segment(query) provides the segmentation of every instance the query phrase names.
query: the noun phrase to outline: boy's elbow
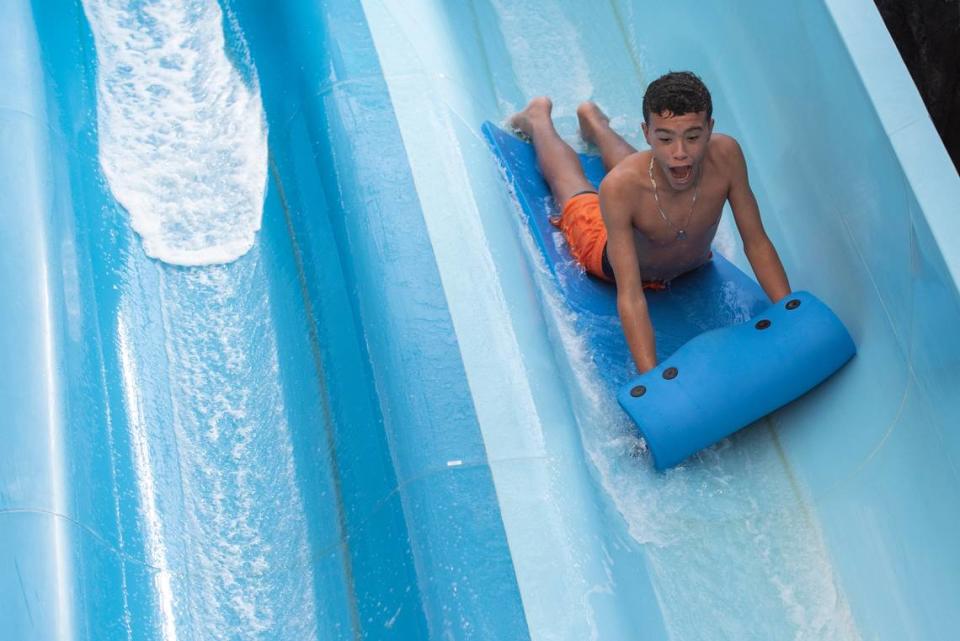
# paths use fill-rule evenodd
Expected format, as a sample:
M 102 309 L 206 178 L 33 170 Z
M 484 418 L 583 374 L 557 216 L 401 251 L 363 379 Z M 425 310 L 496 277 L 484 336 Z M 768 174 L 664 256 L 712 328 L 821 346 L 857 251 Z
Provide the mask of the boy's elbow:
M 761 255 L 775 250 L 774 246 L 769 238 L 766 234 L 762 234 L 757 237 L 749 240 L 744 243 L 744 252 L 748 258 Z
M 640 313 L 646 310 L 646 301 L 644 296 L 633 293 L 627 289 L 623 288 L 618 290 L 617 301 L 617 308 L 620 315 L 632 315 Z

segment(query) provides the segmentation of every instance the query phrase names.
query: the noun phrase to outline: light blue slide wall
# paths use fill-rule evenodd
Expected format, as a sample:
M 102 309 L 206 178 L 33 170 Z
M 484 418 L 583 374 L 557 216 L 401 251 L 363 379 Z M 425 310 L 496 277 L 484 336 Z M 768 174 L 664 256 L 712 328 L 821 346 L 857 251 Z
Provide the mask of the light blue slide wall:
M 9 224 L 2 229 L 4 334 L 4 448 L 0 452 L 1 630 L 10 639 L 195 639 L 526 638 L 526 626 L 494 493 L 458 352 L 412 190 L 389 99 L 358 3 L 289 3 L 280 10 L 264 2 L 223 4 L 228 53 L 248 77 L 259 75 L 270 135 L 268 184 L 262 228 L 252 251 L 227 266 L 183 268 L 148 259 L 101 173 L 98 157 L 96 51 L 81 5 L 16 2 L 3 4 L 2 187 Z
M 784 257 L 794 287 L 809 288 L 827 299 L 849 328 L 859 349 L 857 358 L 832 384 L 776 414 L 774 421 L 788 461 L 811 498 L 862 638 L 949 639 L 960 623 L 952 605 L 960 591 L 960 558 L 953 543 L 960 534 L 960 432 L 960 404 L 954 390 L 960 389 L 960 342 L 952 329 L 960 318 L 957 278 L 960 261 L 957 210 L 960 183 L 873 5 L 865 2 L 791 3 L 784 5 L 739 2 L 735 11 L 721 6 L 674 6 L 692 19 L 690 33 L 705 35 L 705 42 L 688 41 L 679 47 L 655 26 L 680 14 L 651 12 L 634 3 L 621 5 L 631 37 L 648 47 L 650 75 L 681 67 L 699 69 L 721 97 L 718 119 L 744 146 L 767 225 Z
M 584 602 L 596 613 L 604 590 L 621 603 L 586 627 L 606 638 L 628 638 L 639 624 L 650 638 L 774 638 L 950 639 L 958 626 L 953 603 L 960 592 L 958 444 L 960 345 L 952 330 L 960 319 L 957 287 L 960 183 L 875 8 L 869 2 L 595 3 L 479 0 L 467 3 L 365 1 L 432 234 L 456 326 L 486 313 L 516 340 L 539 414 L 527 428 L 543 441 L 522 450 L 533 470 L 543 456 L 568 476 L 543 490 L 576 497 L 594 487 L 594 502 L 616 514 L 555 514 L 570 538 L 539 536 L 578 555 L 578 568 L 603 567 L 608 574 Z M 596 100 L 627 139 L 642 146 L 640 102 L 647 82 L 671 69 L 696 70 L 713 90 L 717 131 L 734 135 L 743 147 L 766 226 L 785 262 L 793 287 L 813 291 L 831 305 L 853 334 L 859 355 L 829 383 L 730 440 L 712 474 L 712 454 L 672 474 L 653 478 L 632 462 L 611 414 L 584 374 L 583 344 L 565 333 L 571 328 L 527 245 L 509 237 L 526 233 L 475 135 L 483 119 L 502 121 L 536 95 L 550 95 L 559 133 L 581 150 L 574 108 L 582 100 Z M 520 584 L 534 636 L 566 638 L 549 605 L 541 609 L 531 596 L 549 588 L 549 572 L 538 570 L 536 545 L 521 536 L 535 521 L 508 506 L 525 483 L 493 466 Z M 624 584 L 648 573 L 663 619 L 648 611 Z M 749 271 L 729 219 L 722 224 L 717 249 Z M 551 342 L 543 349 L 536 331 L 527 331 L 531 292 L 539 301 Z M 466 362 L 483 362 L 492 342 L 460 334 Z M 484 429 L 489 450 L 522 440 L 493 426 Z M 488 311 L 468 294 L 473 289 L 503 296 L 501 310 Z M 583 481 L 571 460 L 587 459 L 593 481 Z M 595 543 L 579 547 L 569 543 L 575 531 Z M 530 263 L 526 276 L 515 267 L 518 253 Z M 480 416 L 484 414 L 480 383 L 473 386 Z M 545 363 L 538 350 L 552 351 L 558 364 Z M 465 268 L 473 275 L 465 285 L 454 274 Z M 583 445 L 563 440 L 571 428 Z M 555 603 L 570 599 L 574 596 L 555 590 Z M 637 543 L 640 559 L 623 553 Z M 561 427 L 569 411 L 576 426 Z M 625 528 L 625 543 L 610 543 Z
M 876 11 L 867 0 L 705 2 L 440 0 L 223 0 L 228 53 L 244 73 L 258 79 L 269 130 L 269 164 L 263 226 L 252 251 L 229 266 L 195 269 L 150 260 L 103 177 L 98 158 L 96 51 L 80 2 L 0 2 L 0 318 L 4 367 L 0 373 L 0 637 L 15 639 L 775 639 L 949 640 L 960 626 L 960 478 L 960 339 L 958 179 Z M 796 289 L 809 289 L 831 306 L 852 332 L 859 355 L 826 385 L 670 473 L 657 474 L 611 395 L 594 385 L 588 354 L 543 271 L 478 129 L 483 120 L 501 121 L 536 94 L 552 96 L 559 133 L 578 146 L 575 104 L 596 99 L 628 139 L 640 146 L 640 101 L 647 82 L 669 69 L 695 69 L 713 90 L 717 128 L 741 141 L 766 225 Z M 715 248 L 748 270 L 730 221 L 725 219 Z

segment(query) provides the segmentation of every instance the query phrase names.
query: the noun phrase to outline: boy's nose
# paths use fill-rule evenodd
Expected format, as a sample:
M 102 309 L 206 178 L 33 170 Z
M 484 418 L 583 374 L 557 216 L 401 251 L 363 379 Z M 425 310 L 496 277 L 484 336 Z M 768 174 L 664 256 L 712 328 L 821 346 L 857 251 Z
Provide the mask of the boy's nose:
M 687 154 L 685 146 L 682 142 L 678 141 L 673 151 L 674 157 L 679 160 L 687 158 Z

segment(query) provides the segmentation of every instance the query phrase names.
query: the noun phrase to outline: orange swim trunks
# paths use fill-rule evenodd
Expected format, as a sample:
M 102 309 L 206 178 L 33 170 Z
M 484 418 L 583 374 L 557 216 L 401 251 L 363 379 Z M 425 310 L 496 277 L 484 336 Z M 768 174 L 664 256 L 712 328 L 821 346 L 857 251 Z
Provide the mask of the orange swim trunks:
M 606 259 L 607 232 L 602 219 L 599 196 L 596 192 L 582 192 L 570 198 L 564 206 L 558 226 L 564 235 L 573 256 L 590 274 L 607 282 L 614 282 L 613 273 Z M 644 281 L 643 285 L 645 289 L 661 290 L 667 288 L 663 281 Z

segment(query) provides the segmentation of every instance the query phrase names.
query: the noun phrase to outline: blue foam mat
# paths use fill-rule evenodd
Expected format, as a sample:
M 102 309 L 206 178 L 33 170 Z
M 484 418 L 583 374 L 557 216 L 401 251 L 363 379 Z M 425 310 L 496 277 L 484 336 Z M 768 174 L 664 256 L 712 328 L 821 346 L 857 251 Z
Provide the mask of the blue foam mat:
M 486 121 L 481 130 L 501 164 L 519 202 L 530 231 L 564 299 L 576 313 L 576 330 L 587 339 L 597 370 L 644 434 L 658 470 L 670 467 L 809 390 L 845 363 L 856 352 L 849 334 L 831 310 L 806 291 L 787 297 L 797 305 L 786 308 L 787 299 L 774 307 L 756 282 L 716 252 L 711 262 L 672 281 L 666 291 L 647 291 L 646 298 L 656 337 L 658 367 L 637 377 L 617 315 L 615 286 L 588 276 L 570 255 L 561 233 L 548 220 L 558 209 L 539 170 L 532 145 Z M 588 179 L 597 186 L 605 173 L 599 156 L 579 155 Z M 772 327 L 756 330 L 757 319 L 762 316 Z M 672 367 L 681 372 L 680 376 L 663 378 Z

